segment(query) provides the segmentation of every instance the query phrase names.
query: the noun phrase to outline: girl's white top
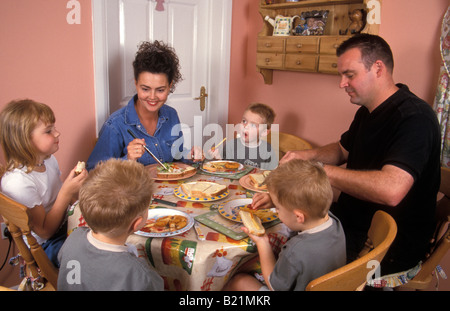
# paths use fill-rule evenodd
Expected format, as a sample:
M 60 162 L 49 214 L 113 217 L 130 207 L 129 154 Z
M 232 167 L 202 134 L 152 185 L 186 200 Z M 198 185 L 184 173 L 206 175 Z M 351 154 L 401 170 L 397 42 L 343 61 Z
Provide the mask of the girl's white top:
M 18 168 L 5 173 L 1 180 L 1 191 L 6 195 L 16 201 L 30 208 L 41 205 L 44 207 L 46 214 L 50 211 L 62 186 L 61 175 L 58 163 L 55 157 L 53 155 L 44 161 L 46 168 L 45 172 L 39 172 L 33 171 L 27 174 L 26 171 L 26 167 Z M 40 245 L 46 241 L 35 234 L 33 234 L 36 238 Z

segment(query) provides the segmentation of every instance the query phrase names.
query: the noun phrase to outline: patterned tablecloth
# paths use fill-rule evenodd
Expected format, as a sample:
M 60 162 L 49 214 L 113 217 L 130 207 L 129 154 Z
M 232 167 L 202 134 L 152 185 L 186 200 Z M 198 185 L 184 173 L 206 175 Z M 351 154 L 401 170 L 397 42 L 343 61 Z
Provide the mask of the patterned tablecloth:
M 257 260 L 250 260 L 257 257 L 257 250 L 253 242 L 240 230 L 241 224 L 225 218 L 216 209 L 223 204 L 238 199 L 249 198 L 254 194 L 240 185 L 238 179 L 229 178 L 199 173 L 187 179 L 174 181 L 156 181 L 154 198 L 176 203 L 176 207 L 154 201 L 149 208 L 169 208 L 182 211 L 208 225 L 198 223 L 205 239 L 199 239 L 193 227 L 189 230 L 179 235 L 167 237 L 146 237 L 135 234 L 131 235 L 127 242 L 137 246 L 139 255 L 146 258 L 164 280 L 166 290 L 178 290 L 211 291 L 221 290 L 231 276 L 247 262 L 252 262 L 244 267 L 262 279 L 259 263 Z M 224 198 L 216 201 L 206 202 L 195 202 L 182 199 L 173 193 L 182 182 L 202 181 L 215 182 L 227 185 L 230 193 Z M 287 240 L 287 233 L 284 226 L 277 221 L 267 224 L 267 229 L 274 251 L 279 252 L 280 248 Z M 79 226 L 87 226 L 76 203 L 69 211 L 68 226 L 68 235 Z

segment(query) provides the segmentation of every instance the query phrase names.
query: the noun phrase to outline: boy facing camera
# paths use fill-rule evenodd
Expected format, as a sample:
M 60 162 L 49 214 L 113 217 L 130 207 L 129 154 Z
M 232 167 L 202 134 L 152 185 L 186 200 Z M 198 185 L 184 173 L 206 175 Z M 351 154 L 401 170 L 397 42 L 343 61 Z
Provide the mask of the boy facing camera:
M 147 263 L 144 259 L 138 258 L 136 248 L 131 245 L 126 245 L 126 241 L 129 235 L 139 230 L 145 225 L 148 215 L 148 209 L 153 193 L 153 181 L 149 175 L 148 170 L 141 164 L 134 161 L 111 159 L 98 165 L 90 173 L 80 190 L 79 199 L 80 210 L 87 223 L 89 228 L 82 227 L 75 230 L 67 239 L 59 253 L 59 259 L 61 263 L 58 280 L 58 290 L 77 291 L 107 290 L 112 291 L 124 290 L 129 291 L 164 290 L 163 280 Z
M 266 179 L 269 194 L 277 210 L 279 218 L 289 229 L 298 233 L 298 234 L 289 239 L 282 249 L 277 260 L 270 245 L 267 233 L 262 236 L 251 235 L 246 227 L 242 228 L 255 243 L 258 250 L 262 273 L 267 286 L 262 285 L 253 275 L 243 273 L 235 275 L 223 290 L 253 290 L 304 291 L 309 282 L 344 265 L 346 260 L 345 236 L 340 222 L 329 210 L 333 197 L 332 189 L 326 174 L 321 165 L 313 162 L 300 160 L 293 160 L 282 165 L 272 171 Z
M 235 140 L 226 141 L 223 145 L 223 150 L 220 148 L 209 150 L 209 157 L 216 159 L 223 159 L 235 161 L 245 165 L 256 167 L 265 170 L 271 170 L 278 166 L 278 151 L 273 149 L 271 145 L 266 140 L 261 139 L 269 135 L 273 123 L 275 118 L 275 113 L 272 108 L 267 105 L 260 103 L 253 103 L 248 106 L 244 112 L 241 123 L 237 125 L 237 131 L 239 135 Z

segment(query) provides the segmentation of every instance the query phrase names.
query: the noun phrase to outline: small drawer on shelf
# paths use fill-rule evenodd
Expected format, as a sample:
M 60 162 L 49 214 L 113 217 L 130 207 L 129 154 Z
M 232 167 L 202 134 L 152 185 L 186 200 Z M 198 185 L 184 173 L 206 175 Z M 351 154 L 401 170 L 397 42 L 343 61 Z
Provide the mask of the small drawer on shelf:
M 260 52 L 283 53 L 284 51 L 285 40 L 282 38 L 266 37 L 262 37 L 257 39 L 257 51 Z
M 338 60 L 337 56 L 327 55 L 321 55 L 319 61 L 319 66 L 318 71 L 324 73 L 338 74 L 337 61 Z
M 295 54 L 286 54 L 285 68 L 290 70 L 313 71 L 317 71 L 318 55 L 310 54 L 303 54 L 299 55 Z
M 266 68 L 281 69 L 283 66 L 284 54 L 270 53 L 258 53 L 257 56 L 257 66 L 262 68 Z
M 289 53 L 318 53 L 319 49 L 319 37 L 291 37 L 293 38 L 288 38 L 286 44 L 286 52 Z
M 343 42 L 349 38 L 351 38 L 348 36 L 342 36 L 337 37 L 325 37 L 321 39 L 320 48 L 320 53 L 323 54 L 329 54 L 336 55 L 336 50 L 340 45 Z

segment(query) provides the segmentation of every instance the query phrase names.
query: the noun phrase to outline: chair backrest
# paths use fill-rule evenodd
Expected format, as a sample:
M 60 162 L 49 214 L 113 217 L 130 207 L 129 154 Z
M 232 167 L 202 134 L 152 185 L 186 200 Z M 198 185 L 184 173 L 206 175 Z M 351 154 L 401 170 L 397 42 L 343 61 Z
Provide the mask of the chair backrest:
M 49 282 L 55 290 L 57 286 L 58 270 L 49 259 L 47 255 L 31 233 L 30 224 L 29 209 L 25 206 L 0 193 L 0 215 L 2 215 L 4 220 L 19 251 L 26 264 L 27 276 L 31 276 L 32 278 L 36 279 L 40 276 Z M 28 247 L 24 240 L 23 236 L 25 236 L 30 247 Z
M 404 287 L 419 289 L 426 289 L 430 284 L 432 280 L 432 273 L 450 248 L 450 172 L 450 168 L 441 167 L 441 176 L 440 191 L 442 198 L 438 199 L 436 210 L 436 227 L 435 232 L 430 244 L 430 249 L 426 259 L 422 263 L 421 269 L 416 276 L 407 283 L 401 286 Z
M 301 138 L 291 134 L 280 132 L 271 132 L 266 138 L 267 141 L 273 145 L 272 141 L 278 134 L 279 140 L 279 160 L 285 155 L 287 151 L 299 150 L 312 149 L 311 144 L 305 140 Z
M 365 251 L 361 257 L 350 263 L 310 282 L 305 290 L 310 291 L 348 291 L 361 290 L 366 283 L 367 279 L 374 271 L 374 266 L 371 261 L 381 262 L 393 241 L 397 233 L 397 226 L 395 221 L 390 215 L 383 211 L 377 211 L 374 215 L 368 233 L 368 242 L 365 244 L 372 249 L 369 251 Z

